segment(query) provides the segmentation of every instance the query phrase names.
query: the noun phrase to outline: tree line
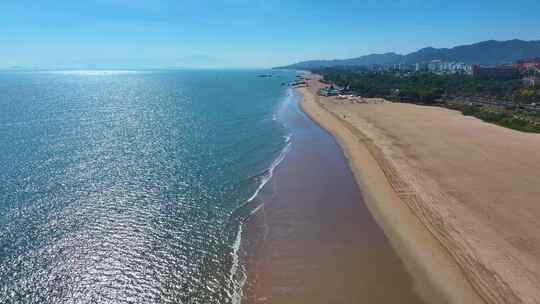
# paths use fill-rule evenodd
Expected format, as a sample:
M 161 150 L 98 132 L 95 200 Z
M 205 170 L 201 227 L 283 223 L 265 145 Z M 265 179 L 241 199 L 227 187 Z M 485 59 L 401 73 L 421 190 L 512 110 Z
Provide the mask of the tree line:
M 519 79 L 485 79 L 468 75 L 441 75 L 430 73 L 412 73 L 408 75 L 392 72 L 373 72 L 360 68 L 353 69 L 349 68 L 324 68 L 313 72 L 323 75 L 324 79 L 341 86 L 350 86 L 351 90 L 365 97 L 383 97 L 395 100 L 425 103 L 434 103 L 442 99 L 450 100 L 461 97 L 479 97 L 524 103 L 540 102 L 540 90 L 536 89 L 524 88 Z
M 540 112 L 527 111 L 517 105 L 523 104 L 540 103 L 540 90 L 533 88 L 525 88 L 519 79 L 502 80 L 498 79 L 485 79 L 467 75 L 440 75 L 429 73 L 413 73 L 406 75 L 395 72 L 373 72 L 363 68 L 326 68 L 312 71 L 322 75 L 325 81 L 334 83 L 343 87 L 349 86 L 352 91 L 365 97 L 381 97 L 395 101 L 439 105 L 460 111 L 465 115 L 475 116 L 485 121 L 521 131 L 540 133 Z M 476 103 L 466 102 L 479 97 L 491 100 L 498 100 L 502 106 L 485 105 L 481 106 Z

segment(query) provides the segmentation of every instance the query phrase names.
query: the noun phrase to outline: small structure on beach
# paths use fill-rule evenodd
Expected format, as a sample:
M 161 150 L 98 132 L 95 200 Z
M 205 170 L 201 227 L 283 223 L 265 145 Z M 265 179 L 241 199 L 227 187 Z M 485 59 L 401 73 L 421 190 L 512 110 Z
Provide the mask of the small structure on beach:
M 296 81 L 292 83 L 291 82 L 291 86 L 295 87 L 298 86 L 306 85 L 307 87 L 307 82 L 303 80 L 298 80 L 300 81 Z
M 330 87 L 322 88 L 318 91 L 318 94 L 322 96 L 336 96 L 340 94 L 342 90 L 338 89 L 331 85 Z

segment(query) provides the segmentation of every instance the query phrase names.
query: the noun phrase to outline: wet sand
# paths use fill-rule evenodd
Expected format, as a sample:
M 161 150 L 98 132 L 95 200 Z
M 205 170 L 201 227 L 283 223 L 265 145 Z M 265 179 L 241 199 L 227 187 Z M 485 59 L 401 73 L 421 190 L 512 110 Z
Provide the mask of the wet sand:
M 295 101 L 284 107 L 279 116 L 292 132 L 292 144 L 291 149 L 257 199 L 263 206 L 246 221 L 241 249 L 246 255 L 248 281 L 244 289 L 244 303 L 425 303 L 416 292 L 412 277 L 408 273 L 401 259 L 397 256 L 384 233 L 379 227 L 363 201 L 361 193 L 348 166 L 347 160 L 332 136 L 322 129 L 300 110 Z
M 464 116 L 458 112 L 442 108 L 315 96 L 315 89 L 323 85 L 317 81 L 317 75 L 311 75 L 310 89 L 301 89 L 307 96 L 302 103 L 302 108 L 315 120 L 336 137 L 348 158 L 367 205 L 414 277 L 422 290 L 433 290 L 451 303 L 540 303 L 540 230 L 539 226 L 540 166 L 538 155 L 540 148 L 540 135 L 520 132 L 483 122 L 476 118 Z M 445 254 L 427 236 L 421 237 L 427 230 L 450 258 L 435 259 Z M 410 217 L 411 213 L 419 223 L 421 228 Z M 427 255 L 426 251 L 443 253 Z

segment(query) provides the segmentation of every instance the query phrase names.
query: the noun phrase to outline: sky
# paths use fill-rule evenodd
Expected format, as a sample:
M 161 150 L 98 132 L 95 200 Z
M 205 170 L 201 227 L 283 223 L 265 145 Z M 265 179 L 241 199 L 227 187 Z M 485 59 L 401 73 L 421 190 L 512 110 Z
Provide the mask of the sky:
M 21 67 L 34 68 L 262 68 L 283 65 L 303 60 L 349 58 L 374 53 L 395 52 L 404 54 L 426 47 L 449 47 L 492 39 L 499 40 L 519 39 L 528 40 L 540 40 L 540 0 L 345 0 L 341 1 L 295 0 L 152 0 L 0 0 L 0 68 Z

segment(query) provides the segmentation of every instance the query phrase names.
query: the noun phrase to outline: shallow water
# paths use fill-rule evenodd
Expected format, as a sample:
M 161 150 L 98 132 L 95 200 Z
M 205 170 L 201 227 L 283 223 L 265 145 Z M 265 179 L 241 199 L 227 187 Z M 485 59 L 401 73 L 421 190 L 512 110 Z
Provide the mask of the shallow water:
M 234 300 L 244 277 L 243 266 L 234 254 L 239 241 L 237 233 L 243 219 L 256 205 L 256 201 L 244 206 L 270 174 L 269 168 L 286 147 L 288 131 L 274 118 L 279 105 L 291 95 L 282 83 L 295 78 L 292 72 L 275 72 L 273 78 L 259 78 L 255 75 L 269 71 L 67 71 L 37 72 L 0 73 L 0 303 L 228 303 Z

